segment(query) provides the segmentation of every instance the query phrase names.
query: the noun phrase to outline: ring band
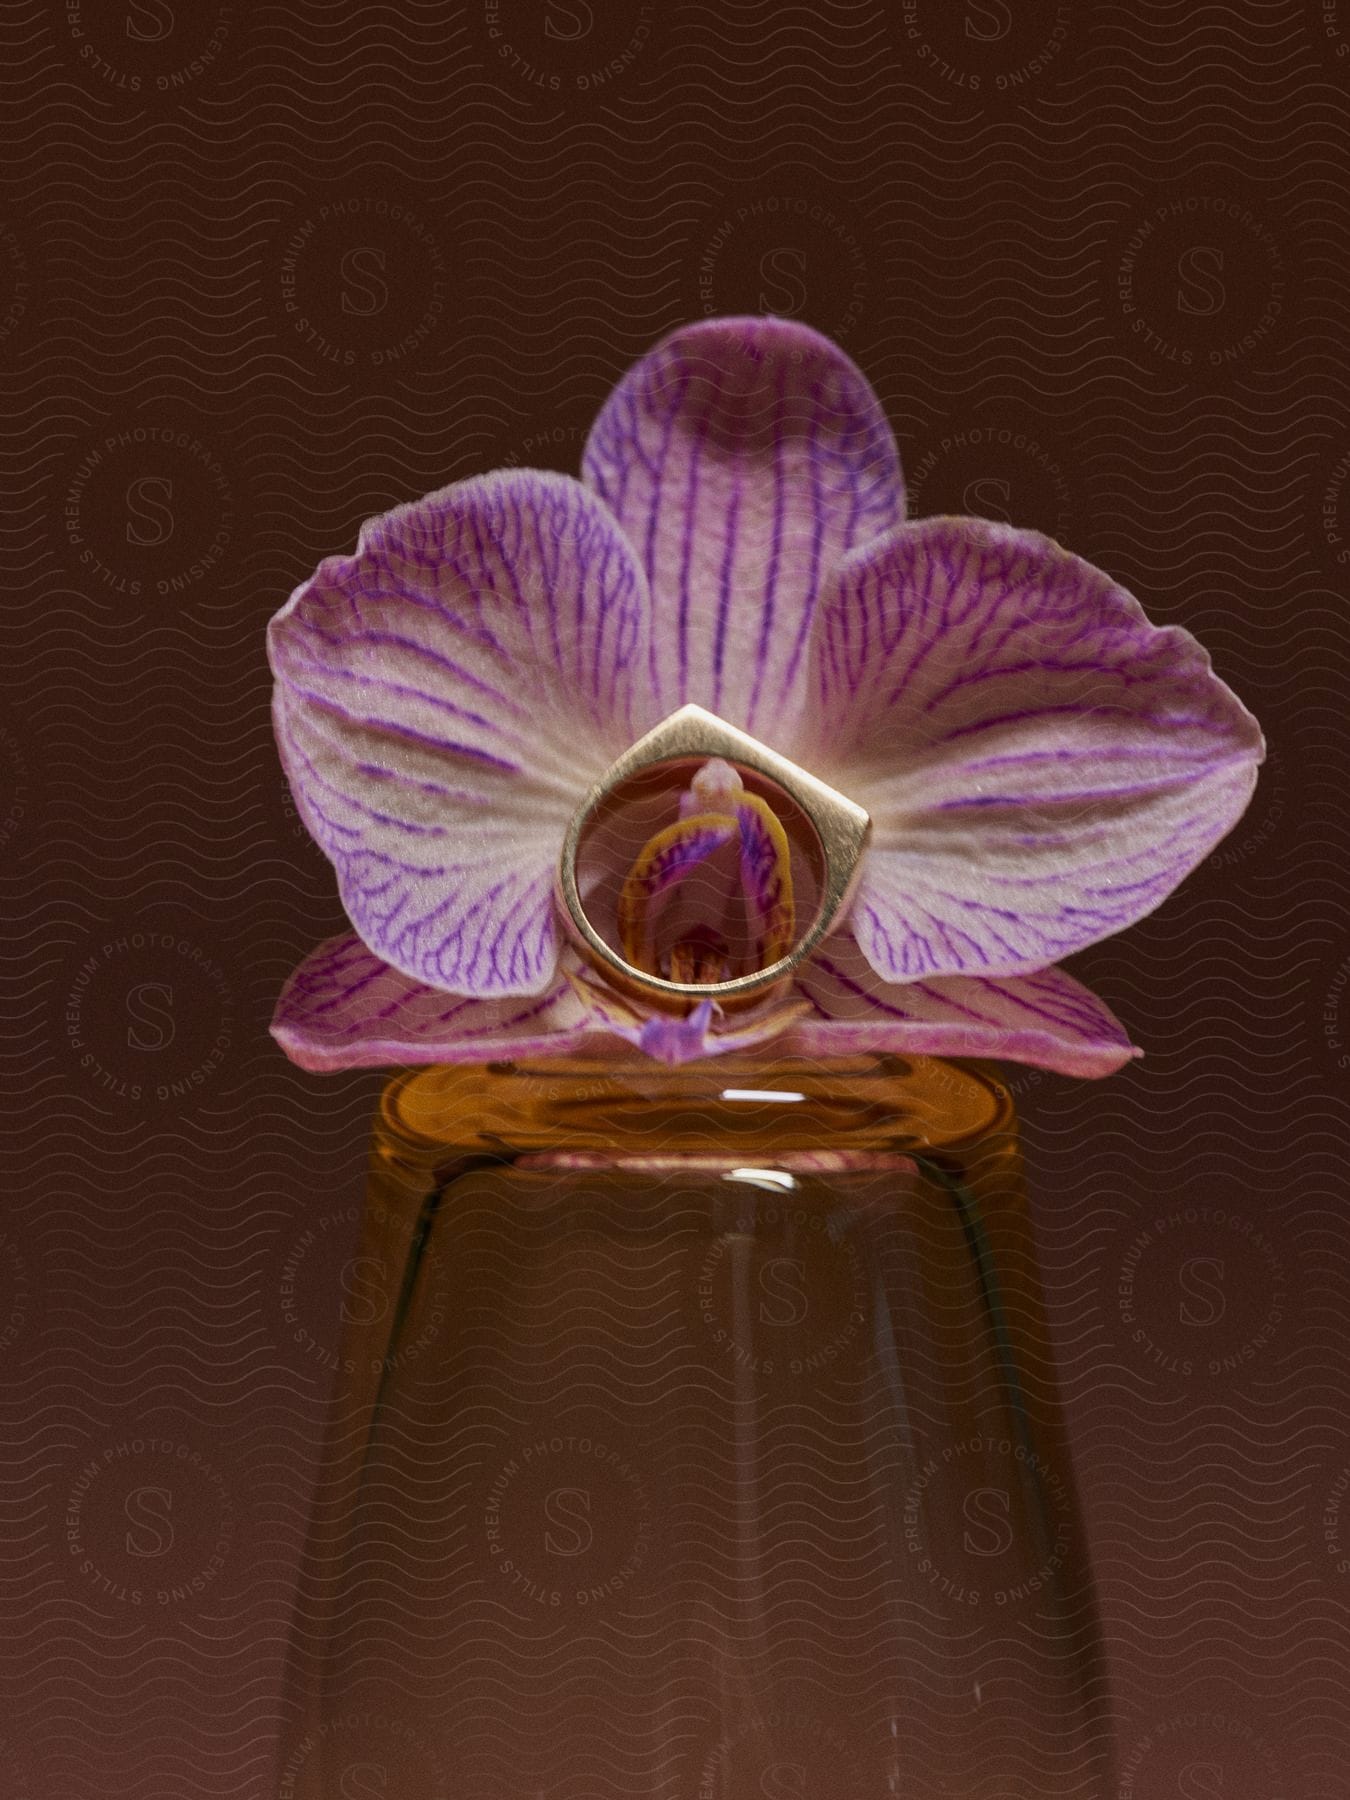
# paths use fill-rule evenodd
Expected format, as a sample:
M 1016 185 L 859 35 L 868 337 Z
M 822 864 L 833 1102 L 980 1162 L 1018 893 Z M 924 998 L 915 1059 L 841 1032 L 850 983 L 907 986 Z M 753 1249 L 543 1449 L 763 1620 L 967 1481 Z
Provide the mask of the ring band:
M 871 829 L 870 817 L 862 808 L 760 742 L 697 705 L 689 704 L 673 713 L 621 755 L 584 798 L 568 826 L 559 865 L 557 888 L 563 921 L 581 954 L 620 988 L 665 1010 L 683 1012 L 692 1003 L 710 999 L 732 1008 L 760 1000 L 786 979 L 820 945 L 849 899 Z M 762 776 L 782 789 L 806 818 L 816 836 L 822 865 L 820 902 L 809 927 L 785 955 L 761 970 L 716 983 L 677 982 L 655 975 L 627 961 L 600 936 L 585 912 L 577 880 L 577 855 L 588 827 L 615 788 L 649 768 L 673 761 L 701 761 L 718 758 Z

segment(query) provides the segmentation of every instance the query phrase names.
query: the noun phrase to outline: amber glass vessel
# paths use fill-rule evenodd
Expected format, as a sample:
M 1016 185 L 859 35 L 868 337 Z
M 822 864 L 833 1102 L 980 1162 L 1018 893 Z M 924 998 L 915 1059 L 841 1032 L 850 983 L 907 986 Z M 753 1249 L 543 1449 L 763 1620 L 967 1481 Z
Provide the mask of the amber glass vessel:
M 683 1068 L 576 1061 L 416 1071 L 388 1082 L 373 1132 L 368 1196 L 344 1341 L 297 1612 L 279 1792 L 283 1800 L 793 1800 L 1105 1799 L 1113 1784 L 1095 1605 L 1047 1339 L 1010 1101 L 994 1074 L 975 1066 L 873 1055 L 828 1061 L 715 1057 Z

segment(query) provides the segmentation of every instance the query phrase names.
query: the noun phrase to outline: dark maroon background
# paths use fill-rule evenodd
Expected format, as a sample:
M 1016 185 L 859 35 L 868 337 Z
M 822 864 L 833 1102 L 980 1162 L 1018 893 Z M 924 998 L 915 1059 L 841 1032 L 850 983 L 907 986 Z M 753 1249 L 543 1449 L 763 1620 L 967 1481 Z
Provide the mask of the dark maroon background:
M 0 211 L 5 707 L 0 723 L 10 1201 L 0 1231 L 5 1800 L 270 1795 L 287 1611 L 378 1076 L 303 1077 L 265 1035 L 272 998 L 293 961 L 342 922 L 329 869 L 295 819 L 271 745 L 262 627 L 293 586 L 376 510 L 504 461 L 572 469 L 606 386 L 668 327 L 709 312 L 788 311 L 839 337 L 878 387 L 902 440 L 916 512 L 973 510 L 1049 531 L 1132 586 L 1156 620 L 1190 626 L 1267 728 L 1272 752 L 1247 820 L 1155 917 L 1076 963 L 1118 1009 L 1148 1056 L 1100 1085 L 1018 1073 L 1047 1284 L 1101 1579 L 1122 1746 L 1121 1800 L 1297 1800 L 1346 1792 L 1350 1742 L 1350 1254 L 1344 1213 L 1350 950 L 1343 905 L 1350 467 L 1346 380 L 1350 1 L 835 0 L 583 5 L 579 1 L 17 0 L 6 10 Z

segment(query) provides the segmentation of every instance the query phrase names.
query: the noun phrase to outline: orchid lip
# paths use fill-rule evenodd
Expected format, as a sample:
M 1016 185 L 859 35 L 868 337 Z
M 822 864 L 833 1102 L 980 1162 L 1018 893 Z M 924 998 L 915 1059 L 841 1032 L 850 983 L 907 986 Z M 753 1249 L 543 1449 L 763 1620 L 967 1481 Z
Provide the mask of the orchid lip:
M 689 704 L 676 710 L 623 753 L 585 796 L 568 825 L 558 869 L 557 892 L 562 922 L 584 958 L 623 991 L 667 1012 L 682 1013 L 698 1002 L 711 1001 L 728 1010 L 760 1001 L 791 977 L 842 916 L 852 895 L 872 825 L 864 809 L 775 751 L 700 706 Z M 717 758 L 757 775 L 781 789 L 801 812 L 813 832 L 820 865 L 820 897 L 813 917 L 797 941 L 762 969 L 726 980 L 702 983 L 668 979 L 632 963 L 603 938 L 586 912 L 578 880 L 578 856 L 589 829 L 618 787 L 638 774 L 664 764 L 699 762 Z

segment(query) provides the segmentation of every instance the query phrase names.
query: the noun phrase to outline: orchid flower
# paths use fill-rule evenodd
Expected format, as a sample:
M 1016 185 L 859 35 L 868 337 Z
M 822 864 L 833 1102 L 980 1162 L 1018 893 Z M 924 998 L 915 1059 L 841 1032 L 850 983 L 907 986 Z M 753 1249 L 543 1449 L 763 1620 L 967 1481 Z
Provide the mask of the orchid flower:
M 352 932 L 321 945 L 289 979 L 272 1030 L 305 1069 L 530 1058 L 595 1049 L 678 1062 L 767 1041 L 808 1056 L 860 1050 L 1012 1059 L 1085 1076 L 1104 1075 L 1139 1053 L 1110 1012 L 1057 962 L 1151 912 L 1233 826 L 1249 801 L 1264 748 L 1258 726 L 1184 629 L 1153 627 L 1128 591 L 1045 536 L 966 517 L 906 521 L 897 447 L 875 394 L 852 361 L 808 327 L 774 318 L 731 318 L 678 329 L 628 371 L 603 405 L 586 445 L 581 478 L 514 468 L 459 482 L 366 523 L 353 556 L 327 558 L 270 623 L 276 740 L 304 822 L 333 864 Z M 692 701 L 865 807 L 873 826 L 847 914 L 783 992 L 735 1014 L 703 999 L 682 1017 L 649 1011 L 593 974 L 560 928 L 554 884 L 567 823 L 595 782 L 644 733 Z M 770 958 L 791 921 L 788 866 L 770 806 L 741 804 L 734 770 L 710 767 L 669 808 L 669 821 L 636 850 L 618 913 L 632 940 L 651 935 L 660 890 L 708 891 L 708 912 L 667 954 L 700 981 L 725 973 L 728 882 L 759 921 L 758 951 Z

